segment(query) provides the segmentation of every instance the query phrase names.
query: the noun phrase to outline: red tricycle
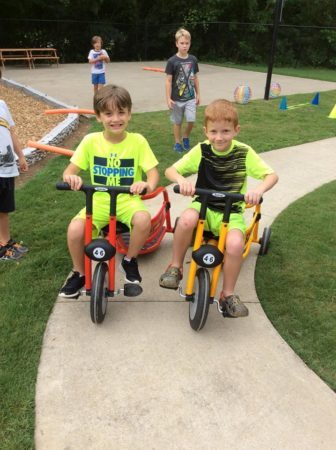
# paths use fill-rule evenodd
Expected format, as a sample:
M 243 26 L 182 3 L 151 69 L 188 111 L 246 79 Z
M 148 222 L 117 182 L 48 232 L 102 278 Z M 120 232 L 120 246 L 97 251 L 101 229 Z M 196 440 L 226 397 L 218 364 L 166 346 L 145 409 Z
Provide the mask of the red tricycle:
M 117 195 L 122 194 L 130 194 L 130 187 L 114 186 L 83 185 L 80 190 L 86 194 L 86 211 L 84 253 L 85 251 L 85 287 L 83 292 L 90 297 L 90 315 L 93 323 L 100 323 L 104 320 L 107 308 L 108 297 L 114 297 L 122 292 L 129 297 L 139 296 L 142 292 L 141 285 L 126 282 L 123 289 L 115 289 L 115 252 L 126 254 L 130 231 L 127 226 L 117 221 L 116 217 Z M 148 200 L 162 193 L 163 199 L 159 212 L 151 219 L 151 229 L 149 237 L 139 254 L 150 253 L 158 248 L 166 232 L 173 232 L 170 217 L 170 204 L 166 188 L 160 187 L 152 193 L 142 195 L 141 199 Z M 109 225 L 103 231 L 103 236 L 92 240 L 93 196 L 97 192 L 106 192 L 110 197 L 110 210 Z M 71 190 L 68 183 L 60 182 L 55 185 L 58 190 Z M 98 262 L 92 275 L 92 261 Z

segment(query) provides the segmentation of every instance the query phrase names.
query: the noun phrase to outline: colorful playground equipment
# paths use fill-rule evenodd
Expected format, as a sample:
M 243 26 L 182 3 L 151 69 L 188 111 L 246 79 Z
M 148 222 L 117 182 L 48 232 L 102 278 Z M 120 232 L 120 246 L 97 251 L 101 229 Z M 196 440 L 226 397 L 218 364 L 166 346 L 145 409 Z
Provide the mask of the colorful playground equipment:
M 335 119 L 336 119 L 336 104 L 335 104 L 328 117 L 328 118 Z
M 46 110 L 45 109 L 44 114 L 48 115 L 53 114 L 68 114 L 73 113 L 78 114 L 89 115 L 93 115 L 95 114 L 93 109 L 88 109 L 72 108 L 69 108 L 65 109 L 52 109 Z
M 163 73 L 166 71 L 162 68 L 158 68 L 146 66 L 142 67 L 143 70 L 158 72 Z
M 67 156 L 71 157 L 73 155 L 74 151 L 69 149 L 59 147 L 40 143 L 40 142 L 33 141 L 29 140 L 27 144 L 29 147 L 58 154 Z
M 319 92 L 314 95 L 313 99 L 309 102 L 299 104 L 288 106 L 287 104 L 287 100 L 286 96 L 282 97 L 281 102 L 280 100 L 279 110 L 288 110 L 295 109 L 310 105 L 318 106 L 319 104 L 319 96 L 320 96 Z
M 251 100 L 252 96 L 252 91 L 249 85 L 240 85 L 235 88 L 234 95 L 234 99 L 236 103 L 242 104 L 246 104 Z

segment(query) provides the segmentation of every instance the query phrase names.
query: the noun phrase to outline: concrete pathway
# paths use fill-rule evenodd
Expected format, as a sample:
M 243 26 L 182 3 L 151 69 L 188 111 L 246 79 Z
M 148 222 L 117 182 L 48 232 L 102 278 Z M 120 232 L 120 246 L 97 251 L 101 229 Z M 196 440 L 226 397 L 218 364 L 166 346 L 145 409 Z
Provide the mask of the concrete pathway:
M 6 67 L 3 73 L 3 77 L 15 80 L 20 83 L 28 85 L 46 94 L 70 105 L 74 105 L 84 108 L 92 108 L 92 87 L 90 79 L 90 69 L 88 64 L 65 64 L 58 67 L 54 65 L 50 66 L 43 66 L 37 65 L 35 70 L 10 66 Z M 165 98 L 165 90 L 164 85 L 165 77 L 163 73 L 144 70 L 142 68 L 147 66 L 164 68 L 166 64 L 162 61 L 157 62 L 142 62 L 112 63 L 108 65 L 107 76 L 107 82 L 121 85 L 128 89 L 132 97 L 134 112 L 154 111 L 167 109 Z M 207 104 L 216 98 L 226 98 L 233 101 L 233 94 L 237 85 L 247 84 L 251 87 L 253 99 L 263 98 L 266 80 L 266 74 L 262 73 L 227 68 L 205 64 L 200 64 L 200 71 L 199 75 L 201 91 L 201 104 Z M 336 82 L 330 82 L 277 75 L 273 75 L 273 81 L 278 81 L 282 88 L 282 96 L 297 93 L 309 93 L 306 101 L 312 101 L 311 93 L 334 89 L 336 89 Z
M 79 449 L 217 449 L 332 450 L 336 441 L 336 396 L 301 360 L 280 337 L 263 312 L 254 288 L 254 270 L 258 248 L 253 248 L 242 270 L 237 291 L 248 305 L 251 314 L 245 319 L 223 319 L 212 305 L 205 328 L 199 333 L 192 331 L 188 322 L 188 305 L 181 300 L 176 293 L 159 288 L 157 280 L 169 260 L 172 239 L 168 235 L 159 251 L 140 260 L 144 281 L 144 294 L 134 301 L 120 296 L 109 303 L 107 315 L 102 326 L 93 325 L 90 320 L 88 298 L 77 301 L 58 300 L 50 317 L 45 336 L 38 376 L 36 399 L 36 445 L 38 450 Z M 277 215 L 293 201 L 322 184 L 335 179 L 336 153 L 336 138 L 266 153 L 264 157 L 279 173 L 281 182 L 267 196 L 263 206 L 263 225 L 270 224 Z M 170 192 L 174 218 L 184 207 L 185 200 Z
M 157 280 L 170 258 L 172 236 L 168 234 L 158 252 L 140 259 L 140 265 L 144 280 L 144 295 L 135 299 L 118 297 L 110 302 L 104 323 L 99 326 L 91 324 L 88 298 L 72 301 L 57 299 L 45 333 L 36 389 L 36 450 L 185 449 L 330 450 L 336 447 L 336 395 L 298 357 L 281 338 L 265 316 L 254 289 L 254 270 L 258 248 L 253 247 L 240 276 L 237 291 L 248 305 L 250 316 L 242 319 L 223 319 L 212 305 L 205 328 L 199 333 L 192 331 L 188 322 L 188 305 L 174 292 L 160 289 Z M 270 224 L 276 216 L 292 202 L 321 185 L 335 179 L 336 155 L 336 138 L 266 153 L 264 157 L 280 175 L 280 182 L 266 197 L 263 207 L 262 226 Z M 90 92 L 88 68 L 85 64 L 37 69 L 33 71 L 6 68 L 4 76 L 33 87 L 66 103 L 90 107 Z M 122 84 L 131 91 L 135 111 L 165 109 L 162 73 L 141 71 L 141 66 L 151 63 L 114 63 L 109 66 L 108 80 Z M 201 85 L 204 104 L 217 97 L 231 98 L 235 86 L 241 82 L 250 82 L 255 98 L 262 98 L 265 83 L 264 74 L 201 65 Z M 336 88 L 336 84 L 276 76 L 286 94 L 297 92 L 313 92 Z M 188 201 L 170 192 L 173 218 L 177 216 Z M 151 211 L 157 211 L 157 201 L 151 201 Z M 163 68 L 163 62 L 150 65 Z

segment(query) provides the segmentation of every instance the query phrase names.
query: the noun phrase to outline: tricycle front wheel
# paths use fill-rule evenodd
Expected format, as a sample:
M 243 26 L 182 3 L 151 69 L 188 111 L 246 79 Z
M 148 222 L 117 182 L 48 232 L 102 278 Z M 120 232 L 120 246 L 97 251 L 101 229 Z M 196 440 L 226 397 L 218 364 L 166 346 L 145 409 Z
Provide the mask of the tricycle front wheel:
M 108 282 L 108 266 L 105 262 L 101 262 L 96 265 L 93 277 L 91 294 L 90 307 L 90 311 L 91 319 L 93 323 L 102 323 L 105 317 L 106 312 L 107 308 L 108 296 L 107 290 Z
M 200 331 L 204 326 L 206 322 L 208 314 L 209 308 L 210 277 L 208 271 L 203 268 L 199 268 L 196 273 L 195 286 L 195 291 L 193 300 L 189 304 L 189 318 L 190 326 L 196 331 Z

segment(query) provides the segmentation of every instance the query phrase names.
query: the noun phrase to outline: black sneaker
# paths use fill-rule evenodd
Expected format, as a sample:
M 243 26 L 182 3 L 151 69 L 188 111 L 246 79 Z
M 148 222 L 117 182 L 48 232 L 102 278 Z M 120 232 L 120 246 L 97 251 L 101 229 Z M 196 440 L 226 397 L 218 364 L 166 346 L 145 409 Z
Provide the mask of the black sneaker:
M 78 297 L 80 294 L 80 290 L 84 287 L 85 283 L 85 276 L 80 276 L 79 272 L 73 270 L 72 274 L 66 281 L 62 288 L 60 289 L 59 294 L 60 297 L 71 298 Z
M 141 283 L 142 279 L 139 272 L 136 258 L 132 258 L 130 261 L 126 261 L 124 257 L 120 264 L 119 268 L 121 272 L 125 274 L 125 281 L 129 283 L 137 283 L 137 284 Z

